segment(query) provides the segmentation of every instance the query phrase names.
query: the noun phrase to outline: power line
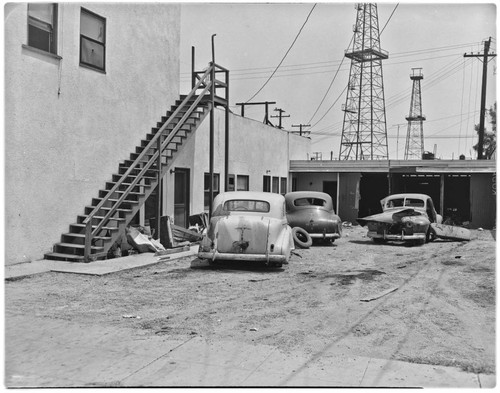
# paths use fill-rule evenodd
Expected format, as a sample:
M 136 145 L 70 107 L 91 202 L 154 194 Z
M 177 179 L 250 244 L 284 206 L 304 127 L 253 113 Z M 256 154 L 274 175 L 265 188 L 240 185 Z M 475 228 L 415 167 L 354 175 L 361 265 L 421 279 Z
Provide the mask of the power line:
M 251 98 L 246 101 L 247 103 L 257 96 L 267 84 L 271 79 L 279 68 L 285 59 L 297 40 L 308 21 L 310 16 L 315 8 L 317 4 L 314 4 L 306 18 L 306 19 L 300 29 L 292 43 L 288 49 L 280 62 L 276 68 L 263 85 Z
M 408 57 L 412 55 L 416 55 L 435 52 L 440 52 L 468 47 L 481 44 L 481 42 L 473 42 L 469 43 L 465 43 L 443 46 L 439 47 L 427 48 L 402 52 L 391 53 L 391 59 L 396 59 L 402 57 Z M 304 63 L 283 65 L 279 68 L 283 69 L 297 67 L 306 67 L 298 69 L 308 69 L 308 66 L 315 66 L 323 64 L 324 68 L 329 65 L 334 66 L 343 60 L 336 60 L 324 61 L 320 62 Z M 253 72 L 247 73 L 239 71 L 250 71 L 263 70 L 262 73 L 267 73 L 273 70 L 276 67 L 257 67 L 251 68 L 231 69 L 231 75 L 246 75 L 257 74 Z M 179 75 L 184 78 L 191 78 L 191 72 L 183 72 Z M 394 64 L 389 61 L 385 64 Z M 428 59 L 440 58 L 438 57 L 433 57 Z M 452 56 L 450 54 L 442 57 Z M 315 69 L 319 67 L 311 67 Z
M 312 116 L 308 123 L 311 123 L 312 120 L 319 110 L 321 106 L 326 98 L 335 80 L 342 65 L 345 58 L 346 57 L 343 57 L 341 62 L 338 67 L 336 72 L 332 79 L 328 88 L 320 103 Z M 354 38 L 354 35 L 353 35 L 347 47 L 351 47 L 350 46 Z
M 380 30 L 379 36 L 382 35 L 383 32 L 385 28 L 389 22 L 393 15 L 399 5 L 399 3 L 397 3 L 391 14 L 388 19 L 381 31 Z

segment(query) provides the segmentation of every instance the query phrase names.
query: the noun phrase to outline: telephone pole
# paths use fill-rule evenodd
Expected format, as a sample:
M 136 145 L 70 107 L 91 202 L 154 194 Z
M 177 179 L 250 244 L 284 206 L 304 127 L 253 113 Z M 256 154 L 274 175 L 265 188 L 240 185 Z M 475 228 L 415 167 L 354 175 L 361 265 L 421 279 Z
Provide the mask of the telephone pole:
M 274 111 L 278 111 L 279 113 L 279 115 L 275 116 L 269 116 L 272 118 L 279 118 L 279 124 L 276 128 L 283 129 L 282 124 L 282 118 L 290 117 L 290 115 L 283 115 L 283 113 L 286 113 L 283 109 L 279 108 L 275 108 Z
M 303 127 L 310 127 L 310 126 L 308 123 L 307 125 L 303 124 L 298 124 L 300 125 L 292 125 L 292 127 L 298 127 L 300 128 L 299 135 L 302 136 L 303 132 Z M 292 133 L 297 133 L 297 131 L 292 131 Z M 307 131 L 308 134 L 311 132 Z
M 478 141 L 478 155 L 477 159 L 484 159 L 483 154 L 484 135 L 485 109 L 486 96 L 487 74 L 487 65 L 489 61 L 489 57 L 495 57 L 497 54 L 489 54 L 489 52 L 491 41 L 491 36 L 485 43 L 484 41 L 484 52 L 475 54 L 464 54 L 464 57 L 475 57 L 479 59 L 482 57 L 483 66 L 482 85 L 481 98 L 480 119 Z

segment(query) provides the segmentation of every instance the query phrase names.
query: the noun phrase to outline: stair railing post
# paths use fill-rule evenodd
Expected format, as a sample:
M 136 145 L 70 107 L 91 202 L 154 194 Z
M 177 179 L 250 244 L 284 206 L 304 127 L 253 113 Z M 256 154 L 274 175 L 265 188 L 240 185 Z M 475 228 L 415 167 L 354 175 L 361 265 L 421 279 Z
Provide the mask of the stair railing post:
M 161 159 L 162 155 L 161 146 L 162 148 L 161 134 L 157 140 L 157 148 L 158 152 L 157 163 L 158 175 L 157 198 L 157 206 L 156 229 L 156 239 L 159 240 L 160 238 L 160 222 L 162 202 L 162 173 L 161 166 L 162 168 Z
M 90 220 L 86 223 L 85 230 L 85 238 L 84 257 L 84 261 L 86 262 L 90 262 L 91 258 L 91 254 L 92 234 L 92 220 Z

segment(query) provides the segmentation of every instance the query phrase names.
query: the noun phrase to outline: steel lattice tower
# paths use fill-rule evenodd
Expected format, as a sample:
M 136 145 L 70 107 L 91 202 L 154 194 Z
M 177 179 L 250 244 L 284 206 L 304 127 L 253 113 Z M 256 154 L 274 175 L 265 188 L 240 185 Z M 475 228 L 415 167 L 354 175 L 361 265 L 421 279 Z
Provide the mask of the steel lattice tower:
M 358 160 L 375 159 L 388 159 L 386 119 L 382 67 L 382 60 L 388 59 L 388 52 L 380 49 L 380 41 L 377 8 L 376 4 L 363 3 L 356 4 L 357 14 L 356 23 L 354 27 L 354 37 L 352 49 L 346 50 L 345 56 L 351 59 L 351 63 L 346 103 L 342 107 L 344 116 L 339 158 L 343 160 L 354 159 Z
M 410 78 L 413 82 L 409 116 L 405 118 L 408 122 L 407 136 L 406 141 L 404 158 L 405 160 L 414 159 L 423 159 L 424 149 L 423 122 L 425 118 L 422 113 L 421 90 L 420 81 L 424 78 L 420 68 L 412 68 L 412 72 Z

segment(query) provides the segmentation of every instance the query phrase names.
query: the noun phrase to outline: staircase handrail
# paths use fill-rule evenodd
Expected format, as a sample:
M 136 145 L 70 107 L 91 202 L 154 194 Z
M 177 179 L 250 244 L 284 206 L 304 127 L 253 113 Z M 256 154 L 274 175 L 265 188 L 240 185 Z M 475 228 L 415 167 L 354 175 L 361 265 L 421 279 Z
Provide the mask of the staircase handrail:
M 197 106 L 206 93 L 214 82 L 211 80 L 206 84 L 206 80 L 211 74 L 213 65 L 210 65 L 191 91 L 158 131 L 127 170 L 96 206 L 87 216 L 83 222 L 85 226 L 85 260 L 88 261 L 90 256 L 92 238 L 97 234 L 116 211 L 120 205 L 145 174 L 158 156 L 173 138 L 179 129 Z M 205 87 L 188 109 L 184 115 L 168 136 L 161 146 L 161 151 L 157 151 L 148 161 L 136 178 L 110 210 L 96 227 L 92 232 L 92 220 L 98 212 L 111 197 L 111 196 L 138 165 L 141 159 L 145 156 L 147 151 L 151 149 L 160 137 L 166 128 L 186 105 L 203 83 Z

